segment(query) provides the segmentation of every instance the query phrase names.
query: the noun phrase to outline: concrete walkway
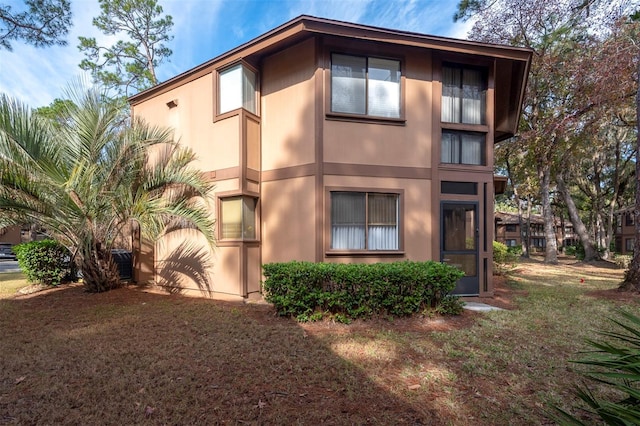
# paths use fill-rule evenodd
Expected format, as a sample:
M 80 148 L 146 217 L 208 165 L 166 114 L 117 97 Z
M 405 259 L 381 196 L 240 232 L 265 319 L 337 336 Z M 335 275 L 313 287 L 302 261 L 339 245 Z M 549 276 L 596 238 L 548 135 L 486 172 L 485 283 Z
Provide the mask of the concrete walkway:
M 476 302 L 465 302 L 464 309 L 466 309 L 474 311 L 486 312 L 496 310 L 504 310 L 501 308 L 489 305 L 484 303 Z

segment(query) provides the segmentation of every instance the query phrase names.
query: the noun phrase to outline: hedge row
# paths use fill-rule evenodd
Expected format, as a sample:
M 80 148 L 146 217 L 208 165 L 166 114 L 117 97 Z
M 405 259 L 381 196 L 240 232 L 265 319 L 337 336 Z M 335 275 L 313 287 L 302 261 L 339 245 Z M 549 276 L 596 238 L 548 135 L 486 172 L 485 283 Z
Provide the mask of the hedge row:
M 364 264 L 343 264 L 300 262 L 295 262 L 263 264 L 265 299 L 276 307 L 278 313 L 283 316 L 292 316 L 302 321 L 318 318 L 325 313 L 336 314 L 341 318 L 353 319 L 377 315 L 406 316 L 428 308 L 434 308 L 438 313 L 459 314 L 462 309 L 462 302 L 450 294 L 463 274 L 460 270 L 448 265 L 432 261 L 422 262 L 407 261 L 388 263 Z

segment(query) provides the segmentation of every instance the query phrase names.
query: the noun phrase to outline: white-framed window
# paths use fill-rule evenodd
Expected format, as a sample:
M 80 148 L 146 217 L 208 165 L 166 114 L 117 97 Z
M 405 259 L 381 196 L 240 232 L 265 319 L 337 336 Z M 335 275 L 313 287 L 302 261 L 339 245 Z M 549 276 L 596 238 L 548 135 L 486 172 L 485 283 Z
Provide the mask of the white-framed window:
M 485 154 L 484 156 L 486 135 L 482 133 L 443 130 L 441 144 L 441 162 L 449 164 L 485 165 Z
M 331 113 L 338 113 L 387 118 L 401 118 L 401 72 L 400 61 L 396 60 L 372 57 L 347 55 L 334 53 L 331 57 Z
M 248 196 L 235 196 L 220 199 L 220 216 L 221 232 L 220 239 L 255 240 L 257 235 L 256 230 L 256 214 L 257 198 Z
M 507 239 L 506 241 L 506 245 L 509 247 L 514 247 L 518 244 L 517 243 L 516 239 Z
M 399 194 L 364 192 L 347 192 L 337 191 L 331 193 L 331 250 L 399 250 Z
M 486 108 L 486 101 L 487 81 L 486 74 L 482 69 L 470 68 L 454 65 L 444 65 L 442 71 L 442 88 L 441 121 L 449 123 L 479 124 L 485 124 Z
M 219 76 L 218 83 L 219 87 L 218 102 L 218 114 L 222 114 L 241 108 L 257 115 L 257 104 L 256 100 L 257 86 L 257 77 L 255 72 L 242 64 L 237 64 L 219 72 Z

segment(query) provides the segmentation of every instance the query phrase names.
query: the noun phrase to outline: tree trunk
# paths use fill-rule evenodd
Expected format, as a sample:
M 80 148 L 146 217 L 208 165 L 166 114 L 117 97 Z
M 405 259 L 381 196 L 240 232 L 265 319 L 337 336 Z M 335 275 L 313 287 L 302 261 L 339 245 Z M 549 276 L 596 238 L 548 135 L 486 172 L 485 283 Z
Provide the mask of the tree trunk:
M 30 226 L 29 231 L 29 241 L 31 241 L 32 242 L 37 240 L 39 226 L 36 224 L 32 223 Z
M 526 242 L 526 235 L 525 230 L 523 226 L 523 211 L 521 203 L 521 200 L 518 188 L 514 181 L 512 176 L 511 165 L 509 158 L 510 153 L 508 149 L 505 156 L 505 160 L 507 175 L 512 187 L 516 203 L 518 212 L 518 223 L 522 245 L 522 257 L 529 258 L 529 245 L 527 240 Z
M 527 205 L 526 224 L 525 222 L 526 227 L 524 231 L 523 239 L 525 242 L 526 248 L 527 258 L 530 257 L 531 249 L 531 228 L 532 206 L 532 198 L 530 194 L 527 198 Z
M 545 245 L 545 263 L 554 264 L 558 264 L 557 251 L 557 242 L 555 228 L 555 223 L 553 215 L 550 197 L 550 188 L 551 172 L 549 164 L 544 164 L 539 167 L 540 186 L 541 185 L 540 191 L 541 195 L 544 225 Z
M 83 250 L 81 262 L 82 276 L 84 285 L 87 292 L 96 293 L 104 292 L 118 287 L 121 285 L 117 266 L 111 254 L 111 251 L 107 249 L 102 249 L 100 243 L 94 243 Z
M 635 219 L 635 240 L 633 257 L 628 270 L 626 271 L 624 280 L 620 285 L 621 290 L 640 292 L 640 88 L 636 93 L 636 125 L 638 128 L 636 134 L 636 172 L 635 176 L 636 182 L 635 205 L 634 217 Z M 640 79 L 640 53 L 638 59 L 637 77 Z
M 591 236 L 579 215 L 578 210 L 572 197 L 567 188 L 563 177 L 561 173 L 557 174 L 556 179 L 558 187 L 567 207 L 570 219 L 574 229 L 580 240 L 584 248 L 585 256 L 584 261 L 590 261 L 598 258 L 598 254 Z

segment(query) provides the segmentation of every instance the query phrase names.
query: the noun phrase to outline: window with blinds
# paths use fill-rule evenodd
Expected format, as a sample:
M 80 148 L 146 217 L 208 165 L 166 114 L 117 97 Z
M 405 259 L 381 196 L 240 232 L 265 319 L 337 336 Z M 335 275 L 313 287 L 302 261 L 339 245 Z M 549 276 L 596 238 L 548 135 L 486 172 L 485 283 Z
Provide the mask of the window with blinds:
M 441 114 L 441 121 L 451 123 L 476 124 L 485 124 L 487 83 L 484 71 L 480 69 L 468 68 L 457 66 L 444 66 L 442 72 L 442 91 Z
M 221 239 L 253 240 L 256 239 L 256 214 L 257 199 L 253 197 L 243 196 L 224 198 L 220 199 L 221 207 L 220 211 L 221 235 Z
M 451 131 L 442 131 L 441 150 L 441 162 L 451 164 L 480 165 L 485 165 L 485 160 L 484 156 L 485 148 L 485 143 L 486 135 L 482 133 Z
M 331 249 L 338 250 L 399 250 L 399 194 L 394 194 L 359 192 L 331 192 Z
M 400 62 L 396 60 L 339 54 L 331 54 L 331 112 L 386 118 L 400 118 L 401 110 L 401 92 L 400 87 L 401 75 Z

